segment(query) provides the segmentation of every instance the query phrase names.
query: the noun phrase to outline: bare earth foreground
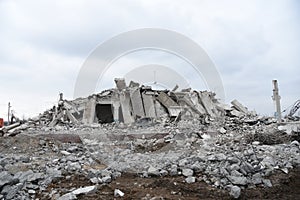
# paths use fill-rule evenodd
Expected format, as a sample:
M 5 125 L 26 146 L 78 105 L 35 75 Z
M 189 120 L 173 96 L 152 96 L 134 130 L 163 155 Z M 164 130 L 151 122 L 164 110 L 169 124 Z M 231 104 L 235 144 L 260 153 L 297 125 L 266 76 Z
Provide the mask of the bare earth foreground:
M 97 192 L 90 194 L 78 196 L 78 199 L 86 200 L 91 199 L 148 199 L 186 199 L 190 200 L 207 199 L 232 199 L 226 191 L 212 187 L 204 182 L 198 182 L 187 185 L 184 181 L 184 177 L 169 177 L 141 178 L 134 174 L 125 174 L 115 180 L 110 184 L 101 186 Z M 290 200 L 295 199 L 300 199 L 300 170 L 299 168 L 292 171 L 288 176 L 280 172 L 277 174 L 272 176 L 271 180 L 277 183 L 271 188 L 263 188 L 263 187 L 251 189 L 246 189 L 239 199 L 288 199 Z M 89 180 L 82 176 L 72 176 L 69 180 L 61 179 L 50 185 L 47 189 L 49 192 L 54 188 L 58 189 L 61 188 L 77 188 L 89 185 Z M 123 198 L 114 198 L 114 188 L 118 188 L 126 194 Z

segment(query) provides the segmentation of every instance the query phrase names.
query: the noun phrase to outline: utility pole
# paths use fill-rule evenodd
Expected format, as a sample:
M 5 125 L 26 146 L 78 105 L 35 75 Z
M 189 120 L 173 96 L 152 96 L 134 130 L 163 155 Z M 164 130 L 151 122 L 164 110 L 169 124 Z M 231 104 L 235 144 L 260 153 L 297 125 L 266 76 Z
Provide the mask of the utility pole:
M 276 110 L 275 115 L 276 119 L 277 117 L 277 122 L 281 122 L 281 113 L 280 98 L 279 93 L 278 84 L 277 80 L 273 80 L 272 83 L 273 81 L 273 97 L 272 97 L 275 103 Z
M 8 122 L 7 120 L 9 126 L 10 123 L 10 113 L 11 105 L 9 101 L 8 106 Z

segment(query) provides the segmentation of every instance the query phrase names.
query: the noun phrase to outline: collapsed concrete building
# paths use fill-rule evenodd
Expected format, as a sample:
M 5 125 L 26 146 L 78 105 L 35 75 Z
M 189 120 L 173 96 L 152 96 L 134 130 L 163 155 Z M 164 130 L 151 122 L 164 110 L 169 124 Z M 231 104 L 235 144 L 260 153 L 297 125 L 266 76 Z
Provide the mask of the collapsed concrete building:
M 85 124 L 102 123 L 122 122 L 126 124 L 132 123 L 140 119 L 146 118 L 151 119 L 160 119 L 165 118 L 178 120 L 182 117 L 189 116 L 193 118 L 203 118 L 207 117 L 216 118 L 226 115 L 241 116 L 253 114 L 245 107 L 236 100 L 232 101 L 232 107 L 224 104 L 218 101 L 215 96 L 215 93 L 207 91 L 197 91 L 189 89 L 184 89 L 178 92 L 176 87 L 172 90 L 155 90 L 148 86 L 141 85 L 138 83 L 131 81 L 129 85 L 127 86 L 124 79 L 115 78 L 116 88 L 104 91 L 98 94 L 92 95 L 86 98 L 78 98 L 72 101 L 63 100 L 62 97 L 58 107 L 51 110 L 53 117 L 49 125 L 53 126 L 62 120 L 69 121 L 76 124 L 81 123 Z
M 156 90 L 132 81 L 127 86 L 125 80 L 121 78 L 115 78 L 116 88 L 105 90 L 97 94 L 94 94 L 88 97 L 81 97 L 74 100 L 67 100 L 63 99 L 63 94 L 60 94 L 60 98 L 57 106 L 55 106 L 36 117 L 31 119 L 24 123 L 19 121 L 12 125 L 0 128 L 0 132 L 2 135 L 8 135 L 12 136 L 21 132 L 31 127 L 53 127 L 57 125 L 75 126 L 110 123 L 119 123 L 130 124 L 142 121 L 178 121 L 182 119 L 199 119 L 203 124 L 208 123 L 209 119 L 218 119 L 226 116 L 242 118 L 256 116 L 255 112 L 251 112 L 237 100 L 232 101 L 230 106 L 219 101 L 216 97 L 215 93 L 208 91 L 197 91 L 189 88 L 178 91 L 178 86 L 175 86 L 173 90 Z

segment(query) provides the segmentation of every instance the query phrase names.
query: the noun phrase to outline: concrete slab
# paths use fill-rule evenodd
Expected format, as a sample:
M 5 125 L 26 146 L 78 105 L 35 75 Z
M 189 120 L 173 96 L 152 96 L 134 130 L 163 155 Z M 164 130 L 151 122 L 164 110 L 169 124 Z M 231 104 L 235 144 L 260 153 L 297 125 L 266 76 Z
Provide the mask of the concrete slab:
M 114 80 L 116 84 L 117 89 L 120 91 L 126 89 L 126 85 L 125 80 L 124 78 L 115 78 L 115 80 Z
M 246 114 L 250 113 L 249 112 L 247 108 L 245 107 L 239 102 L 235 99 L 235 101 L 234 99 L 231 103 L 235 109 Z
M 120 94 L 120 101 L 121 107 L 123 118 L 125 124 L 129 124 L 134 122 L 134 119 L 131 112 L 130 97 L 130 96 L 129 92 L 123 91 Z
M 86 105 L 86 106 L 83 113 L 83 118 L 82 120 L 84 124 L 90 124 L 94 123 L 95 119 L 95 110 L 96 104 L 96 100 L 93 96 L 93 98 L 90 98 Z
M 138 117 L 145 117 L 145 114 L 143 105 L 143 101 L 141 95 L 140 90 L 139 88 L 133 89 L 134 88 L 130 89 L 130 97 L 132 105 L 133 113 L 133 114 L 135 118 Z
M 152 95 L 147 95 L 143 93 L 142 94 L 143 101 L 144 105 L 144 108 L 146 116 L 146 117 L 155 118 L 156 118 L 156 114 L 155 109 L 154 100 Z

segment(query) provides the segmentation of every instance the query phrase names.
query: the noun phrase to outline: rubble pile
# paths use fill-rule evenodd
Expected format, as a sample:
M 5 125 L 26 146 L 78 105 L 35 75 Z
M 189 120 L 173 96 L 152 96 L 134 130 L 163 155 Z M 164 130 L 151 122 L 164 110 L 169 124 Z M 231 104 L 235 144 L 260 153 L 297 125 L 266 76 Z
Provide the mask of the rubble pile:
M 159 122 L 164 121 L 178 121 L 181 119 L 198 119 L 204 122 L 208 120 L 208 118 L 217 119 L 227 116 L 231 116 L 243 118 L 249 116 L 256 116 L 255 112 L 251 112 L 239 102 L 236 99 L 231 102 L 232 106 L 226 105 L 218 101 L 213 92 L 203 91 L 193 91 L 190 89 L 184 89 L 180 91 L 176 91 L 178 87 L 175 87 L 172 91 L 166 90 L 153 90 L 148 86 L 142 86 L 138 83 L 131 81 L 128 87 L 127 87 L 124 79 L 115 79 L 117 88 L 103 91 L 102 93 L 92 95 L 86 98 L 80 98 L 70 101 L 62 99 L 64 95 L 60 94 L 60 99 L 57 105 L 41 114 L 37 117 L 30 119 L 24 123 L 20 122 L 16 123 L 11 126 L 1 128 L 0 131 L 2 134 L 13 135 L 17 134 L 28 128 L 38 128 L 62 126 L 69 128 L 76 127 L 83 125 L 90 125 L 96 123 L 119 123 L 130 124 L 142 120 L 154 120 Z
M 227 190 L 233 198 L 238 198 L 244 189 L 259 187 L 273 187 L 270 175 L 280 171 L 286 173 L 292 169 L 300 166 L 300 150 L 297 123 L 293 122 L 293 128 L 287 135 L 288 124 L 278 124 L 274 118 L 259 116 L 249 110 L 236 100 L 231 102 L 232 106 L 222 104 L 216 99 L 214 94 L 206 91 L 200 92 L 190 90 L 176 91 L 159 91 L 131 82 L 127 88 L 123 79 L 116 79 L 117 88 L 105 91 L 87 98 L 81 98 L 71 101 L 60 99 L 58 106 L 52 108 L 36 118 L 14 127 L 5 127 L 1 129 L 5 136 L 14 136 L 1 140 L 0 150 L 0 198 L 11 199 L 33 199 L 37 197 L 44 199 L 75 199 L 80 195 L 92 193 L 100 189 L 101 185 L 108 184 L 125 173 L 133 173 L 143 178 L 171 176 L 183 176 L 187 185 L 203 181 L 214 187 Z M 90 180 L 90 184 L 81 188 L 61 189 L 49 189 L 52 182 L 61 179 L 69 179 L 74 174 L 83 175 Z M 127 196 L 122 191 L 116 188 L 115 196 Z

